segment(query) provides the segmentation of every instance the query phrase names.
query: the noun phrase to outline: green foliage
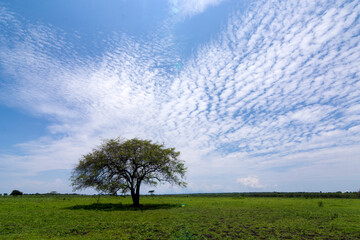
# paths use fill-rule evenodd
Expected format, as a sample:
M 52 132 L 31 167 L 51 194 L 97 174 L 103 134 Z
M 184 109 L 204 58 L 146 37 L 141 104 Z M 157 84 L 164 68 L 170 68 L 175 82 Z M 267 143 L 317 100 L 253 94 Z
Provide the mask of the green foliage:
M 106 141 L 100 146 L 81 158 L 79 163 L 73 171 L 71 179 L 74 190 L 78 190 L 90 187 L 94 188 L 98 191 L 108 193 L 115 195 L 119 190 L 123 193 L 130 192 L 135 206 L 139 206 L 140 188 L 141 184 L 156 185 L 161 182 L 166 182 L 186 187 L 186 183 L 183 180 L 186 170 L 184 162 L 178 159 L 180 152 L 176 152 L 174 148 L 165 148 L 163 144 L 159 144 L 153 143 L 149 140 L 141 140 L 137 139 L 123 140 L 118 138 L 112 139 Z
M 338 218 L 338 214 L 337 213 L 333 213 L 332 217 L 330 218 L 334 219 Z
M 24 194 L 20 191 L 18 190 L 14 190 L 9 194 L 12 196 L 20 196 Z
M 356 199 L 316 199 L 294 198 L 236 198 L 218 195 L 217 197 L 185 195 L 181 196 L 142 196 L 143 208 L 135 208 L 131 205 L 132 201 L 131 196 L 124 197 L 102 196 L 101 202 L 97 204 L 94 196 L 56 195 L 26 195 L 21 198 L 0 198 L 0 239 L 360 239 L 358 228 L 360 224 L 360 202 Z M 319 208 L 317 203 L 323 200 L 325 207 Z

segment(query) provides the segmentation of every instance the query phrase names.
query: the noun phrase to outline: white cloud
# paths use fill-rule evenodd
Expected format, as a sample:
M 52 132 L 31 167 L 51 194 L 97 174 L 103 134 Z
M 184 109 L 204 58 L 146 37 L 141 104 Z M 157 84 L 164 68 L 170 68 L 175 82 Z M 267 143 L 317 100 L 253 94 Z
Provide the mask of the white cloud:
M 264 185 L 263 185 L 259 183 L 259 179 L 255 176 L 250 176 L 248 177 L 238 178 L 236 182 L 241 184 L 247 187 L 256 188 L 264 188 Z
M 205 11 L 208 7 L 215 6 L 225 1 L 226 0 L 169 0 L 171 8 L 171 11 L 176 14 L 179 14 L 185 17 L 191 17 L 197 14 L 199 14 Z

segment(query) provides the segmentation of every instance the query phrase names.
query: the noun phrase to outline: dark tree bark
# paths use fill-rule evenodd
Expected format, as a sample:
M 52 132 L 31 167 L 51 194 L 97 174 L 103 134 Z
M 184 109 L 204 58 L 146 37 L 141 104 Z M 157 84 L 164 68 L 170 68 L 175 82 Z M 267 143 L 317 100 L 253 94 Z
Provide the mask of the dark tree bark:
M 131 190 L 131 194 L 134 208 L 135 207 L 140 207 L 140 201 L 139 203 L 140 197 L 140 184 L 137 184 L 136 189 Z

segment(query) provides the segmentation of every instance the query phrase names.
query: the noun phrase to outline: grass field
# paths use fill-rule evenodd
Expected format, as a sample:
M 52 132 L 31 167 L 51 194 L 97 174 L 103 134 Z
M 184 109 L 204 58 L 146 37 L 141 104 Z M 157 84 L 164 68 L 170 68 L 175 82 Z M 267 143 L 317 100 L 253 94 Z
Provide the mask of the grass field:
M 0 197 L 0 239 L 360 239 L 360 199 L 316 199 L 294 198 L 252 198 L 236 197 L 176 196 L 142 196 L 140 200 L 143 205 L 143 210 L 130 208 L 131 201 L 129 197 L 118 197 L 102 196 L 98 204 L 96 198 L 92 196 L 76 196 L 58 195 L 51 196 Z

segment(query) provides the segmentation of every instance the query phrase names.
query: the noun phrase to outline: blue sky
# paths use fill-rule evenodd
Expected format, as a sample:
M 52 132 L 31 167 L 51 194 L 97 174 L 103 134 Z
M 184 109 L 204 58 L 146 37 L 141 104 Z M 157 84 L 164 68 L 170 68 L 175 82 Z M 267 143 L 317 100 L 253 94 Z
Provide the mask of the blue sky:
M 82 156 L 101 143 L 102 139 L 117 137 L 152 139 L 179 150 L 188 167 L 188 189 L 182 189 L 162 184 L 154 191 L 161 193 L 203 192 L 283 191 L 358 191 L 360 186 L 360 4 L 356 1 L 335 0 L 331 1 L 289 0 L 285 1 L 193 0 L 124 0 L 34 1 L 16 0 L 0 2 L 0 194 L 18 189 L 27 193 L 58 191 L 64 193 L 71 192 L 69 178 L 71 170 Z

